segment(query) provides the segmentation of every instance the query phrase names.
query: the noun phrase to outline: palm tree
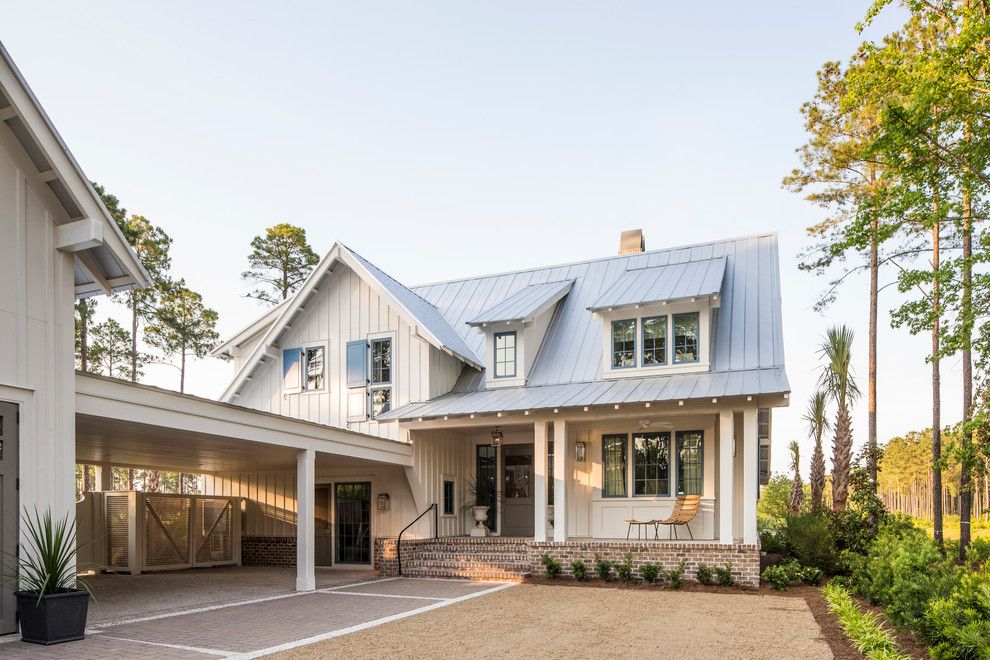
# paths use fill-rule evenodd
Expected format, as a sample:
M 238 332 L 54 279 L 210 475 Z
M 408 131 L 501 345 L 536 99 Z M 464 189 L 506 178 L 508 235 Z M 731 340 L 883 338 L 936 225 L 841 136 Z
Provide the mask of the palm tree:
M 837 404 L 837 413 L 834 428 L 832 467 L 832 483 L 833 509 L 839 511 L 844 509 L 847 501 L 852 449 L 852 434 L 849 403 L 860 394 L 853 378 L 851 367 L 851 352 L 854 335 L 852 328 L 843 325 L 833 327 L 828 330 L 820 351 L 824 361 L 820 382 L 825 392 Z
M 800 473 L 800 448 L 797 441 L 791 441 L 789 445 L 791 456 L 791 468 L 793 472 L 793 478 L 790 496 L 790 508 L 792 513 L 796 514 L 800 513 L 801 507 L 803 500 L 803 485 Z
M 823 496 L 825 484 L 825 462 L 822 444 L 823 433 L 831 427 L 826 416 L 828 397 L 824 391 L 819 390 L 810 398 L 806 412 L 803 418 L 809 425 L 809 433 L 815 442 L 811 460 L 809 479 L 811 491 L 811 506 L 813 511 L 820 511 L 823 505 Z

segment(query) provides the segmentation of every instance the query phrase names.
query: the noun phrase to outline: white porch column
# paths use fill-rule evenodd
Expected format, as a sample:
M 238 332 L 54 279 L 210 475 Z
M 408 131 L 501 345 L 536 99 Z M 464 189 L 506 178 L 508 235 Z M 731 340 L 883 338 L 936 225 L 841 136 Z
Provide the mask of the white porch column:
M 297 516 L 297 568 L 296 591 L 311 591 L 315 589 L 315 510 L 314 506 L 315 488 L 315 450 L 304 449 L 297 452 L 297 478 L 296 482 Z
M 107 464 L 97 464 L 93 466 L 94 468 L 94 482 L 95 490 L 99 492 L 113 491 L 112 480 L 112 467 Z
M 568 481 L 567 462 L 568 450 L 566 422 L 562 420 L 555 420 L 553 424 L 554 450 L 554 542 L 563 542 L 567 541 L 567 485 Z
M 748 544 L 754 544 L 758 543 L 757 522 L 758 477 L 758 439 L 757 408 L 748 408 L 743 411 L 743 441 L 742 445 L 743 459 L 743 504 L 742 508 L 743 522 L 743 543 Z
M 548 509 L 547 486 L 548 424 L 544 421 L 534 422 L 534 541 L 541 542 L 546 541 L 547 513 Z
M 718 503 L 719 525 L 718 536 L 720 544 L 733 544 L 734 478 L 734 415 L 732 411 L 719 413 L 719 482 Z

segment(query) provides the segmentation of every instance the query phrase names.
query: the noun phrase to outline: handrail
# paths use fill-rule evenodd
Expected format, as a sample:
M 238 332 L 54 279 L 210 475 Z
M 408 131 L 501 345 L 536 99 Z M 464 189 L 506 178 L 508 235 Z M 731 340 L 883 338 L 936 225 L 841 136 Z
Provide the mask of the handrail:
M 398 575 L 402 577 L 401 550 L 401 543 L 402 535 L 425 515 L 432 510 L 434 514 L 433 521 L 433 537 L 438 539 L 438 508 L 436 503 L 433 503 L 415 518 L 414 520 L 401 530 L 398 536 L 396 547 L 397 551 Z

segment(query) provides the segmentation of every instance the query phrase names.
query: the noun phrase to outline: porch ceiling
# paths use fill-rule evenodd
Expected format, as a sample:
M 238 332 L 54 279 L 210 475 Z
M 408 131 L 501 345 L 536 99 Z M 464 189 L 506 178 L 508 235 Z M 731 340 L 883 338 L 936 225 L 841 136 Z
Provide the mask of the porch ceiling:
M 268 469 L 295 469 L 298 449 L 314 449 L 318 467 L 380 464 L 411 466 L 411 446 L 404 443 L 270 414 L 137 384 L 83 374 L 76 374 L 76 450 L 78 462 L 148 467 L 179 471 L 204 472 Z

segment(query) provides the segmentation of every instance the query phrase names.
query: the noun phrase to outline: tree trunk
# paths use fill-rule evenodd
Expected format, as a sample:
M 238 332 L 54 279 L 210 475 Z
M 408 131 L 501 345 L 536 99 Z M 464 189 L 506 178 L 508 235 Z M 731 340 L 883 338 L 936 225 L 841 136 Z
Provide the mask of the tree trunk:
M 933 248 L 932 261 L 933 282 L 931 303 L 933 316 L 932 325 L 932 355 L 931 359 L 932 371 L 931 381 L 932 391 L 932 497 L 933 533 L 936 543 L 941 547 L 943 543 L 943 519 L 941 470 L 939 464 L 941 456 L 940 395 L 940 301 L 939 280 L 940 258 L 940 224 L 937 217 L 938 201 L 936 196 L 935 206 L 936 216 L 932 231 Z
M 83 487 L 83 493 L 90 492 L 92 491 L 92 483 L 90 475 L 89 466 L 84 464 L 82 465 Z
M 850 468 L 852 439 L 851 422 L 847 405 L 843 401 L 838 408 L 833 445 L 833 454 L 832 463 L 833 467 L 832 480 L 833 509 L 837 511 L 845 510 L 848 493 L 848 483 Z
M 186 365 L 186 352 L 184 347 L 181 351 L 180 365 L 180 393 L 184 393 L 184 380 Z
M 875 217 L 871 222 L 870 253 L 870 284 L 868 358 L 868 448 L 867 463 L 869 482 L 872 492 L 876 494 L 877 486 L 877 459 L 878 455 L 877 440 L 877 409 L 876 393 L 877 387 L 877 328 L 878 306 L 878 222 Z
M 960 476 L 960 531 L 959 560 L 964 562 L 971 535 L 972 490 L 968 452 L 971 444 L 971 430 L 967 427 L 971 419 L 972 391 L 972 353 L 971 349 L 972 327 L 972 207 L 971 192 L 968 185 L 964 187 L 962 202 L 962 278 L 961 322 L 963 335 L 962 340 L 962 407 L 963 431 L 961 439 Z M 967 139 L 970 137 L 968 125 L 964 133 Z
M 820 511 L 823 505 L 823 495 L 825 480 L 825 462 L 822 447 L 821 434 L 816 439 L 816 444 L 812 454 L 809 477 L 811 492 L 811 505 L 813 511 Z
M 135 470 L 132 468 L 128 468 L 128 490 L 134 491 L 135 486 Z
M 84 299 L 79 302 L 80 312 L 80 362 L 81 370 L 85 373 L 89 373 L 88 356 L 88 332 L 89 310 L 88 302 Z

